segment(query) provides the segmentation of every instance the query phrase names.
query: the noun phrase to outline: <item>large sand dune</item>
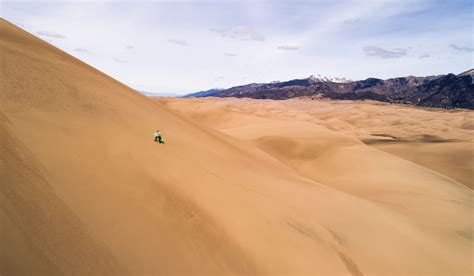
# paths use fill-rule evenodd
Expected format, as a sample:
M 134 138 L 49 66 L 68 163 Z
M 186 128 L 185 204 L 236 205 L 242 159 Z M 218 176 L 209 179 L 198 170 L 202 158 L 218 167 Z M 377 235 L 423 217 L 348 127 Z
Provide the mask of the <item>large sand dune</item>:
M 472 191 L 453 176 L 387 152 L 398 151 L 402 157 L 406 149 L 378 149 L 362 142 L 359 136 L 307 120 L 304 113 L 286 113 L 290 120 L 235 110 L 229 112 L 226 105 L 201 103 L 195 100 L 168 102 L 153 101 L 5 21 L 0 20 L 0 41 L 2 72 L 0 83 L 0 246 L 0 274 L 182 274 L 223 275 L 227 274 L 332 275 L 426 274 L 467 275 L 472 273 Z M 166 145 L 154 144 L 152 134 L 158 127 L 168 140 Z M 471 130 L 466 120 L 466 134 Z

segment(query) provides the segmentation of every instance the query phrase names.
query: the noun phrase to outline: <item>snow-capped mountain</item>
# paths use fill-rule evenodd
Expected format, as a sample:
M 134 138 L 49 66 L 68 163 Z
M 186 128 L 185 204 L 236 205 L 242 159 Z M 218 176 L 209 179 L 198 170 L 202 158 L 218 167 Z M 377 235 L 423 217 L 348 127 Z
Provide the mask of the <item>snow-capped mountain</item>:
M 309 80 L 314 83 L 319 82 L 328 82 L 343 83 L 347 83 L 352 81 L 352 80 L 344 78 L 344 77 L 341 78 L 337 77 L 333 77 L 323 76 L 319 74 L 315 75 L 312 75 L 308 77 L 308 81 Z

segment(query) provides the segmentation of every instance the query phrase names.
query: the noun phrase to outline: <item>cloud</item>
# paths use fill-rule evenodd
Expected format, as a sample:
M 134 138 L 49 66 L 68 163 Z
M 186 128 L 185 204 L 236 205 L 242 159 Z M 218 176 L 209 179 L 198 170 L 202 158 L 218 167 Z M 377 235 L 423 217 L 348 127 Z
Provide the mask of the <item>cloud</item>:
M 187 41 L 178 39 L 169 39 L 168 42 L 170 43 L 179 45 L 184 46 L 188 46 L 188 45 Z
M 126 51 L 127 50 L 131 50 L 134 49 L 134 46 L 132 45 L 129 45 L 125 46 Z
M 214 78 L 214 81 L 220 81 L 226 79 L 222 76 L 218 76 Z
M 286 45 L 281 46 L 277 47 L 277 49 L 282 50 L 288 50 L 292 51 L 297 50 L 300 48 L 298 47 Z
M 90 51 L 88 49 L 84 48 L 75 48 L 74 51 L 86 53 L 90 53 Z
M 418 57 L 420 59 L 427 58 L 431 57 L 431 55 L 427 53 L 425 53 L 421 55 Z
M 387 50 L 380 47 L 374 46 L 367 46 L 363 48 L 363 49 L 367 57 L 368 56 L 372 56 L 379 57 L 383 59 L 396 58 L 400 58 L 407 55 L 407 49 L 403 48 L 398 48 L 391 50 Z
M 246 41 L 265 41 L 265 37 L 251 28 L 243 26 L 237 26 L 233 27 L 220 29 L 213 28 L 209 30 L 213 32 L 214 32 L 224 37 Z
M 230 57 L 234 57 L 238 55 L 231 53 L 230 53 L 224 53 L 224 55 Z
M 463 52 L 474 52 L 474 48 L 465 46 L 459 46 L 455 44 L 450 44 L 450 47 L 456 50 L 456 51 Z
M 41 36 L 53 38 L 64 39 L 67 37 L 65 36 L 64 35 L 53 32 L 45 31 L 40 31 L 36 33 Z
M 412 47 L 408 47 L 406 48 L 395 48 L 392 50 L 397 51 L 407 51 L 412 49 Z
M 120 63 L 127 63 L 128 61 L 127 60 L 123 60 L 116 58 L 114 58 L 114 61 Z
M 352 19 L 347 19 L 342 22 L 345 24 L 355 24 L 361 21 L 361 19 L 359 18 L 350 18 Z

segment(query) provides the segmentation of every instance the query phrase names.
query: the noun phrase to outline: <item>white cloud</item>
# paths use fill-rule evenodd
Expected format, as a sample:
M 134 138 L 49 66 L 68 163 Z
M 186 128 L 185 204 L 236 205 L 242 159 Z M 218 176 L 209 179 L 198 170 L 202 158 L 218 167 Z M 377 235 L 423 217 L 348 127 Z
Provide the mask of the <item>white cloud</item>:
M 368 56 L 372 56 L 379 57 L 383 59 L 396 58 L 400 58 L 407 55 L 407 49 L 402 48 L 398 48 L 391 50 L 387 50 L 380 47 L 374 46 L 367 46 L 363 48 L 363 49 L 367 57 Z
M 188 45 L 187 41 L 179 39 L 169 39 L 168 42 L 174 44 L 176 44 L 182 46 L 188 46 Z
M 420 54 L 419 59 L 427 58 L 431 57 L 431 55 L 427 53 L 425 53 L 421 55 Z
M 243 26 L 236 26 L 232 27 L 219 29 L 217 28 L 211 28 L 210 30 L 224 37 L 241 40 L 248 41 L 265 41 L 265 38 L 263 34 L 261 34 L 249 27 Z
M 282 50 L 287 50 L 294 51 L 299 49 L 299 47 L 285 45 L 283 46 L 278 46 L 277 49 Z
M 60 39 L 64 39 L 67 37 L 63 35 L 58 33 L 47 31 L 38 31 L 37 34 L 44 37 L 47 37 Z
M 350 18 L 343 21 L 345 24 L 355 24 L 361 21 L 361 19 L 357 18 Z
M 90 53 L 90 51 L 88 49 L 84 48 L 75 48 L 74 51 L 79 52 L 86 53 Z
M 465 46 L 459 46 L 455 44 L 450 44 L 450 47 L 456 50 L 456 51 L 465 52 L 474 52 L 474 48 Z

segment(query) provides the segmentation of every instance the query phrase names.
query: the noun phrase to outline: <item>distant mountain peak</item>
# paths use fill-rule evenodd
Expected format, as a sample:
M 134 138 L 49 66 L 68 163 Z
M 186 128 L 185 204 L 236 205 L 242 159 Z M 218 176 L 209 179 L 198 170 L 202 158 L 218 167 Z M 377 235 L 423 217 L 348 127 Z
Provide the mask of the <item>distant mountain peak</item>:
M 458 76 L 464 76 L 468 75 L 472 77 L 473 79 L 474 77 L 474 69 L 469 69 L 471 70 L 468 70 L 459 74 Z
M 335 77 L 331 77 L 325 76 L 318 74 L 314 75 L 312 75 L 307 78 L 309 81 L 316 82 L 328 82 L 343 83 L 347 83 L 352 81 L 352 80 L 344 78 Z

